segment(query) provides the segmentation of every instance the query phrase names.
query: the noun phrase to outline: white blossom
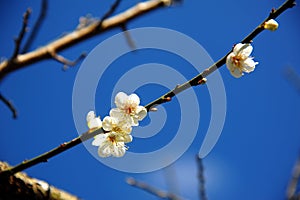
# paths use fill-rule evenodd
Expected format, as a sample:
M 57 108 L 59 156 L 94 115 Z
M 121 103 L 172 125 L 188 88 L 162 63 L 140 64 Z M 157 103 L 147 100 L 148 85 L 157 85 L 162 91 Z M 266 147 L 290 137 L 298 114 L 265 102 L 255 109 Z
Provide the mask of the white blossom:
M 88 129 L 93 129 L 102 127 L 102 123 L 100 117 L 96 117 L 95 112 L 93 111 L 89 111 L 89 112 L 86 117 L 87 125 L 90 128 Z
M 268 20 L 268 21 L 264 23 L 264 28 L 268 30 L 274 31 L 278 29 L 279 24 L 273 19 L 272 19 Z
M 125 152 L 126 152 L 127 148 L 125 145 L 124 141 L 120 140 L 121 139 L 117 134 L 110 132 L 108 133 L 96 135 L 92 144 L 92 145 L 96 146 L 100 146 L 98 148 L 98 155 L 101 157 L 110 157 L 108 156 L 120 157 L 124 156 Z
M 147 115 L 147 111 L 144 107 L 139 105 L 140 101 L 139 97 L 135 94 L 128 95 L 123 92 L 120 92 L 116 95 L 115 100 L 116 108 L 111 109 L 110 114 L 110 116 L 118 119 L 121 121 L 127 122 L 130 126 L 138 126 L 140 121 Z
M 249 73 L 253 71 L 258 63 L 253 60 L 253 57 L 250 57 L 251 51 L 252 53 L 253 47 L 252 48 L 251 44 L 245 44 L 239 43 L 237 44 L 236 44 L 232 52 L 228 55 L 226 59 L 226 63 L 227 67 L 232 75 L 236 78 L 238 78 L 242 76 L 243 74 L 243 72 Z

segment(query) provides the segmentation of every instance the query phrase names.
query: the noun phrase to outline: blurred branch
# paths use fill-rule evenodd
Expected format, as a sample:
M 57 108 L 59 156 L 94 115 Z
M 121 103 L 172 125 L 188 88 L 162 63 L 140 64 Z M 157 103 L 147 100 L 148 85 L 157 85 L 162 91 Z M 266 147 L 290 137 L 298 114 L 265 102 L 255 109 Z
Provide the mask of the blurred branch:
M 48 0 L 42 0 L 40 11 L 39 17 L 38 18 L 32 29 L 30 34 L 21 52 L 21 54 L 23 54 L 27 52 L 30 48 L 35 39 L 46 16 L 48 7 Z
M 132 186 L 145 191 L 162 199 L 175 200 L 180 200 L 183 199 L 179 197 L 172 193 L 170 193 L 160 190 L 149 185 L 145 183 L 141 182 L 138 181 L 133 178 L 127 178 L 126 180 L 127 184 L 131 185 Z
M 73 147 L 99 134 L 106 133 L 102 128 L 97 130 L 91 130 L 72 140 L 68 142 L 62 144 L 58 147 L 54 149 L 28 161 L 24 161 L 18 165 L 2 172 L 0 175 L 10 175 L 28 168 L 39 163 L 44 162 L 48 159 Z M 214 64 L 192 79 L 181 85 L 176 86 L 175 89 L 167 93 L 161 97 L 150 103 L 145 106 L 148 111 L 152 111 L 152 110 L 155 105 L 164 103 L 170 101 L 172 97 L 181 92 L 193 86 L 201 85 L 205 83 L 205 77 L 212 73 L 218 68 L 225 64 L 226 58 L 231 51 Z M 102 29 L 105 28 L 119 26 L 125 23 L 119 23 L 122 21 L 131 19 L 155 8 L 162 6 L 161 3 L 166 4 L 167 0 L 152 0 L 147 2 L 138 4 L 134 7 L 110 19 L 105 20 L 102 25 Z M 295 0 L 288 0 L 277 10 L 273 9 L 268 18 L 263 21 L 261 25 L 260 25 L 245 38 L 242 41 L 243 44 L 249 42 L 263 30 L 262 27 L 265 21 L 269 20 L 271 18 L 275 18 L 289 8 L 293 7 L 295 4 Z M 60 48 L 65 47 L 65 43 L 67 40 L 69 45 L 71 40 L 73 42 L 79 42 L 76 40 L 72 40 L 77 36 L 71 37 L 68 35 L 63 37 L 63 41 L 59 40 L 50 44 L 51 48 L 60 47 Z M 85 28 L 81 29 L 77 31 L 89 31 L 90 29 L 94 30 L 94 25 L 93 24 Z M 44 47 L 40 54 L 44 51 L 48 51 L 48 49 Z M 79 32 L 85 36 L 86 32 Z M 20 59 L 22 64 L 25 60 Z M 0 70 L 3 65 L 0 64 Z M 62 45 L 61 42 L 65 42 Z
M 39 180 L 28 176 L 24 173 L 20 172 L 10 177 L 0 177 L 0 199 L 3 200 L 31 199 L 40 200 L 79 200 L 79 198 L 62 190 L 58 189 L 44 181 Z M 0 161 L 0 171 L 5 170 L 10 167 L 7 163 Z
M 17 38 L 14 39 L 15 43 L 15 48 L 12 56 L 11 59 L 12 60 L 16 58 L 20 51 L 20 49 L 21 43 L 24 37 L 25 33 L 27 30 L 28 20 L 30 16 L 31 12 L 31 10 L 29 7 L 24 14 L 23 16 L 23 20 L 22 27 L 19 34 Z
M 198 172 L 199 188 L 199 192 L 200 200 L 207 200 L 206 190 L 205 188 L 205 184 L 204 169 L 202 159 L 197 155 L 196 154 L 196 159 L 198 168 Z
M 0 93 L 0 100 L 9 108 L 13 115 L 13 118 L 16 119 L 17 117 L 17 111 L 13 104 L 12 103 L 12 102 L 7 99 Z
M 121 24 L 121 28 L 124 34 L 125 38 L 127 42 L 127 43 L 132 50 L 136 50 L 136 46 L 135 43 L 130 34 L 128 31 L 127 27 L 124 23 L 122 26 Z
M 174 89 L 163 95 L 159 98 L 153 101 L 145 106 L 148 111 L 153 107 L 171 100 L 171 98 L 183 91 L 193 86 L 195 86 L 203 84 L 203 81 L 205 77 L 206 77 L 225 64 L 227 56 L 233 51 L 231 49 L 228 53 L 211 66 L 204 70 L 203 72 L 196 76 L 192 79 L 180 85 L 177 85 Z M 288 9 L 293 7 L 295 4 L 295 0 L 287 0 L 277 9 L 272 9 L 268 17 L 257 27 L 247 36 L 240 42 L 243 43 L 251 43 L 254 38 L 260 33 L 264 30 L 265 30 L 263 24 L 270 19 L 274 19 L 276 18 L 281 14 Z
M 43 60 L 52 58 L 50 52 L 54 52 L 58 53 L 63 50 L 89 38 L 93 37 L 107 31 L 125 24 L 134 19 L 158 8 L 166 6 L 172 0 L 151 0 L 139 3 L 125 11 L 117 15 L 107 19 L 102 20 L 104 21 L 98 20 L 98 21 L 80 29 L 77 29 L 62 37 L 48 44 L 33 51 L 29 52 L 25 54 L 18 54 L 14 59 L 8 60 L 4 60 L 0 65 L 0 79 L 12 72 L 27 66 L 34 63 L 39 62 Z M 110 13 L 108 11 L 108 16 Z
M 300 198 L 300 193 L 298 194 L 296 194 L 297 190 L 297 185 L 299 184 L 300 174 L 300 155 L 299 157 L 296 163 L 295 163 L 291 179 L 287 189 L 287 199 L 290 200 L 299 200 Z
M 288 81 L 290 81 L 292 85 L 296 88 L 297 92 L 299 92 L 300 95 L 300 77 L 297 73 L 294 68 L 290 67 L 288 67 L 284 69 L 284 74 Z

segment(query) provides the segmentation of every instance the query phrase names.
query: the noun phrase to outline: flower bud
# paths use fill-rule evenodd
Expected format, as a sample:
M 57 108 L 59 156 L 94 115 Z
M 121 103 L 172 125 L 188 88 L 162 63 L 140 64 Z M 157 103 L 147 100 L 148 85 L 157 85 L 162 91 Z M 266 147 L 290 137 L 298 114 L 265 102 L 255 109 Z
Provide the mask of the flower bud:
M 268 20 L 268 21 L 264 23 L 264 28 L 268 30 L 274 31 L 277 30 L 279 25 L 278 24 L 274 19 L 272 19 Z

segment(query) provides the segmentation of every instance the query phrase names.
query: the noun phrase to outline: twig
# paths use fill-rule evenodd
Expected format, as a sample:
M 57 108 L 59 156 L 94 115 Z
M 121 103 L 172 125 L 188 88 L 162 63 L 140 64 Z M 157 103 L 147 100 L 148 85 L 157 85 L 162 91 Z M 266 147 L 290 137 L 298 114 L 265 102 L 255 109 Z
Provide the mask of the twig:
M 122 26 L 121 24 L 121 28 L 123 32 L 126 39 L 127 43 L 132 50 L 136 50 L 136 46 L 135 43 L 127 29 L 127 27 L 124 23 Z
M 12 103 L 12 102 L 7 99 L 0 93 L 0 99 L 11 111 L 13 115 L 13 118 L 16 119 L 17 117 L 17 111 L 13 104 Z
M 28 20 L 31 13 L 31 9 L 29 7 L 24 14 L 23 16 L 23 20 L 22 27 L 19 34 L 17 38 L 13 39 L 15 40 L 15 48 L 13 54 L 11 58 L 11 60 L 15 59 L 19 53 L 21 44 L 22 41 L 26 31 L 27 31 Z
M 145 106 L 148 111 L 153 107 L 163 103 L 168 102 L 167 99 L 170 99 L 181 92 L 193 86 L 196 86 L 200 84 L 203 79 L 222 66 L 226 63 L 226 59 L 228 55 L 233 51 L 231 49 L 228 53 L 211 66 L 198 75 L 192 79 L 186 82 L 181 85 L 176 86 L 175 89 L 172 90 L 150 103 Z M 249 43 L 260 33 L 264 30 L 263 24 L 270 19 L 274 19 L 276 18 L 282 13 L 289 8 L 292 8 L 295 4 L 295 0 L 287 0 L 276 10 L 277 9 L 272 9 L 272 10 L 267 18 L 257 27 L 247 36 L 240 42 L 243 43 Z
M 196 160 L 198 167 L 198 172 L 199 188 L 199 194 L 200 200 L 207 200 L 206 190 L 205 188 L 205 184 L 204 169 L 202 160 L 197 154 L 196 156 Z
M 53 59 L 63 64 L 64 64 L 63 69 L 66 70 L 69 68 L 67 67 L 72 67 L 76 65 L 83 59 L 86 57 L 86 53 L 82 53 L 78 58 L 73 61 L 69 60 L 62 56 L 52 51 L 49 51 L 51 56 L 52 56 Z
M 50 59 L 51 57 L 48 50 L 50 49 L 57 53 L 82 41 L 100 34 L 104 32 L 120 26 L 127 23 L 136 18 L 156 9 L 166 6 L 166 0 L 151 0 L 139 3 L 131 8 L 119 14 L 104 20 L 93 23 L 86 27 L 79 29 L 75 30 L 64 36 L 44 46 L 33 51 L 29 52 L 25 54 L 17 55 L 17 59 L 12 62 L 8 60 L 3 61 L 0 65 L 0 79 L 12 72 L 32 64 L 46 59 Z M 99 24 L 102 26 L 99 29 Z
M 102 17 L 100 20 L 99 27 L 101 27 L 102 22 L 113 14 L 121 2 L 121 0 L 115 0 L 115 1 L 110 8 Z
M 27 52 L 30 48 L 33 42 L 36 38 L 37 35 L 44 20 L 46 16 L 48 7 L 48 0 L 42 0 L 40 11 L 40 13 L 37 20 L 34 25 L 28 38 L 21 52 L 21 54 L 23 54 Z
M 292 200 L 296 199 L 295 200 L 299 198 L 300 196 L 300 195 L 296 193 L 297 187 L 300 177 L 300 157 L 299 157 L 296 163 L 295 163 L 291 179 L 287 189 L 287 198 L 288 200 Z M 299 195 L 299 197 L 297 198 L 298 195 Z
M 127 178 L 126 180 L 127 184 L 145 191 L 162 199 L 176 200 L 180 200 L 183 198 L 181 198 L 176 195 L 172 193 L 166 192 L 153 187 L 145 183 L 141 182 L 138 181 L 133 178 Z
M 84 141 L 88 140 L 94 136 L 106 132 L 102 129 L 100 129 L 91 132 L 87 132 L 76 138 L 54 149 L 28 161 L 24 161 L 24 162 L 8 170 L 1 174 L 13 174 L 17 172 L 21 171 L 41 162 L 45 162 L 48 159 L 58 154 L 79 144 Z M 225 63 L 226 57 L 229 53 L 225 54 L 227 55 L 205 70 L 200 74 L 194 78 L 187 82 L 181 85 L 176 86 L 175 89 L 167 93 L 161 97 L 150 103 L 145 106 L 148 111 L 152 111 L 152 110 L 155 105 L 164 103 L 170 101 L 172 97 L 181 92 L 193 86 L 200 85 L 205 83 L 204 78 L 205 77 L 210 74 Z M 262 24 L 271 17 L 274 18 L 278 16 L 284 11 L 291 7 L 295 4 L 295 0 L 288 0 L 277 10 L 273 10 L 270 15 Z M 242 42 L 244 43 L 249 42 L 262 31 L 260 26 L 247 36 Z M 134 12 L 139 15 L 140 15 L 141 9 L 132 8 L 129 13 Z M 156 4 L 157 7 L 159 2 L 165 3 L 166 0 L 162 1 L 150 1 L 146 3 Z M 120 21 L 115 18 L 119 16 L 115 16 L 112 20 L 118 21 L 118 26 Z M 145 9 L 145 5 L 149 6 L 149 4 L 142 4 Z M 56 42 L 54 42 L 53 47 L 57 46 Z M 150 7 L 146 10 L 149 11 Z M 151 7 L 153 10 L 153 5 Z M 104 23 L 105 25 L 104 20 L 103 25 L 104 27 Z M 110 21 L 106 23 L 111 23 Z M 258 29 L 260 30 L 258 33 Z M 145 12 L 145 10 L 142 11 Z

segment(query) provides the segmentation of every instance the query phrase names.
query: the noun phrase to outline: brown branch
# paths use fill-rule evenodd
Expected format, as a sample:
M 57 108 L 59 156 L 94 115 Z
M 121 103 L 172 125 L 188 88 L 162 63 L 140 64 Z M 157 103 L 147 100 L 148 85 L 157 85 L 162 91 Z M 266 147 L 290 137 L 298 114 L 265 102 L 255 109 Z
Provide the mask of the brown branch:
M 199 194 L 200 200 L 207 200 L 206 190 L 205 188 L 205 184 L 204 169 L 202 160 L 197 154 L 196 156 L 196 160 L 198 167 L 198 172 L 199 188 Z
M 16 119 L 17 117 L 17 111 L 13 104 L 12 103 L 12 102 L 7 99 L 0 93 L 0 100 L 9 108 L 13 115 L 13 118 Z
M 183 199 L 172 193 L 166 192 L 153 187 L 145 183 L 141 182 L 138 181 L 133 178 L 127 178 L 126 180 L 127 184 L 128 184 L 132 186 L 145 191 L 162 199 L 176 200 L 180 200 Z
M 28 176 L 24 173 L 19 172 L 12 176 L 8 177 L 0 177 L 0 199 L 3 200 L 31 199 L 40 200 L 79 200 L 79 198 L 75 196 L 57 188 L 44 181 L 39 180 Z M 6 170 L 11 167 L 6 163 L 0 161 L 0 171 Z
M 66 70 L 69 68 L 67 67 L 72 67 L 76 65 L 83 59 L 86 57 L 86 53 L 82 53 L 78 58 L 73 61 L 69 60 L 62 56 L 54 52 L 50 52 L 50 54 L 54 60 L 55 60 L 63 64 L 64 64 L 63 69 Z
M 86 27 L 79 29 L 73 31 L 66 35 L 44 46 L 33 51 L 29 52 L 25 54 L 17 55 L 13 61 L 6 60 L 0 63 L 0 79 L 12 72 L 25 67 L 31 64 L 47 59 L 51 58 L 50 52 L 52 51 L 58 53 L 63 50 L 89 38 L 93 37 L 100 34 L 104 32 L 120 26 L 127 23 L 136 18 L 156 9 L 166 6 L 166 0 L 150 0 L 148 1 L 139 3 L 131 8 L 117 15 L 107 19 L 103 21 L 99 20 L 98 22 L 93 23 Z
M 15 43 L 15 48 L 12 56 L 11 59 L 12 60 L 16 58 L 20 51 L 20 49 L 21 43 L 24 37 L 25 33 L 27 30 L 28 20 L 31 13 L 31 9 L 29 7 L 24 14 L 23 16 L 23 20 L 22 27 L 19 34 L 17 38 L 14 39 Z
M 175 87 L 176 88 L 163 95 L 159 98 L 153 101 L 145 106 L 148 111 L 153 107 L 166 102 L 167 99 L 170 99 L 181 92 L 193 86 L 196 86 L 200 84 L 205 77 L 206 77 L 225 64 L 227 56 L 233 51 L 231 49 L 228 53 L 211 66 L 204 70 L 203 72 L 196 76 L 192 79 L 182 84 Z M 247 36 L 240 42 L 243 43 L 249 43 L 260 33 L 264 30 L 265 30 L 263 26 L 265 22 L 269 20 L 270 19 L 274 19 L 276 18 L 286 10 L 289 8 L 292 8 L 295 4 L 295 0 L 287 0 L 277 9 L 272 9 L 272 10 L 267 18 L 257 27 Z
M 50 158 L 71 148 L 97 135 L 105 132 L 102 128 L 94 131 L 89 131 L 74 139 L 66 143 L 64 143 L 58 147 L 54 149 L 28 161 L 25 161 L 14 167 L 8 170 L 3 171 L 0 175 L 10 175 L 28 168 L 42 162 L 46 162 Z M 164 103 L 170 101 L 172 97 L 181 92 L 193 86 L 204 84 L 206 81 L 205 77 L 209 75 L 219 67 L 220 67 L 224 64 L 228 53 L 226 55 L 210 67 L 205 70 L 200 74 L 194 78 L 187 82 L 181 85 L 176 86 L 175 89 L 169 92 L 161 97 L 150 103 L 145 106 L 148 111 L 152 111 L 155 105 Z M 124 16 L 131 16 L 130 18 L 137 15 L 137 12 L 139 16 L 143 10 L 143 13 L 147 11 L 144 10 L 146 6 L 148 12 L 151 6 L 152 9 L 154 5 L 159 7 L 161 2 L 162 3 L 166 4 L 166 0 L 158 1 L 151 0 L 145 3 L 140 3 L 136 6 L 144 7 L 140 8 L 135 7 L 125 12 L 129 12 Z M 294 5 L 294 0 L 288 0 L 277 10 L 273 10 L 271 14 L 273 17 L 277 17 L 281 13 Z M 250 33 L 246 38 L 241 42 L 245 43 L 246 40 L 251 40 L 258 35 Z M 117 24 L 120 25 L 118 19 L 121 15 L 123 17 L 124 13 L 107 20 L 114 20 L 118 22 Z M 102 28 L 106 22 L 108 24 L 116 24 L 116 22 L 112 23 L 111 21 L 107 22 L 104 20 Z M 53 48 L 59 46 L 57 43 L 59 40 L 51 45 Z M 257 27 L 256 29 L 252 32 L 257 32 Z M 84 28 L 83 30 L 89 30 Z M 135 15 L 132 14 L 134 11 Z M 152 6 L 149 5 L 150 2 Z M 268 17 L 265 21 L 269 19 Z M 252 35 L 251 38 L 249 35 Z M 261 24 L 259 27 L 261 28 Z
M 21 54 L 23 54 L 27 52 L 30 48 L 34 40 L 35 40 L 38 33 L 45 18 L 47 13 L 48 5 L 48 0 L 42 0 L 40 11 L 40 13 L 37 20 L 34 25 L 28 38 L 21 52 Z
M 298 194 L 296 194 L 297 185 L 299 184 L 300 174 L 300 157 L 299 157 L 296 163 L 295 163 L 291 179 L 287 189 L 287 199 L 290 200 L 294 200 L 299 199 L 300 197 L 300 195 Z M 297 197 L 298 195 L 298 198 Z

